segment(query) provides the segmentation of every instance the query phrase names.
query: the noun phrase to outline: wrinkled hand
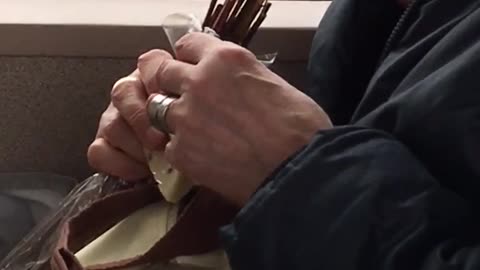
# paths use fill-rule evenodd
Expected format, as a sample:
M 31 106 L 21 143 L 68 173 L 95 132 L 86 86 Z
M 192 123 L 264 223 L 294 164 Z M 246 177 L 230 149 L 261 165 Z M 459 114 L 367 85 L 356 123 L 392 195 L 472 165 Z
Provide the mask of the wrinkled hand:
M 328 117 L 315 102 L 282 79 L 256 60 L 255 56 L 247 50 L 232 43 L 225 42 L 205 34 L 194 33 L 183 37 L 176 45 L 177 61 L 164 51 L 155 50 L 140 56 L 138 63 L 139 75 L 148 93 L 153 94 L 163 91 L 180 97 L 173 102 L 167 114 L 167 123 L 173 134 L 165 149 L 165 155 L 168 161 L 188 178 L 200 185 L 213 189 L 239 205 L 243 205 L 258 187 L 283 161 L 310 141 L 312 137 L 318 130 L 331 128 L 331 123 Z
M 150 176 L 150 171 L 147 164 L 144 150 L 147 149 L 153 150 L 159 147 L 163 148 L 166 138 L 163 134 L 151 127 L 145 107 L 147 98 L 147 94 L 139 77 L 138 70 L 130 75 L 117 81 L 112 90 L 111 95 L 112 102 L 111 103 L 101 117 L 96 138 L 89 148 L 87 154 L 90 165 L 94 168 L 101 172 L 116 176 L 126 180 L 135 180 L 144 178 Z

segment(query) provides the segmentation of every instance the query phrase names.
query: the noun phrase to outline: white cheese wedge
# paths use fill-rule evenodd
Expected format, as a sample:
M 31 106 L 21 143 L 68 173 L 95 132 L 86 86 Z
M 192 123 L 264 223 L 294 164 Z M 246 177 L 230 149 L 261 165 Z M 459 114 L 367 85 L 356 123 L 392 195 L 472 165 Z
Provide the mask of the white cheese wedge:
M 154 152 L 147 156 L 149 162 L 149 166 L 155 179 L 157 182 L 160 190 L 166 201 L 173 203 L 177 203 L 192 189 L 193 185 L 192 183 L 170 165 L 164 158 L 163 153 L 159 152 Z

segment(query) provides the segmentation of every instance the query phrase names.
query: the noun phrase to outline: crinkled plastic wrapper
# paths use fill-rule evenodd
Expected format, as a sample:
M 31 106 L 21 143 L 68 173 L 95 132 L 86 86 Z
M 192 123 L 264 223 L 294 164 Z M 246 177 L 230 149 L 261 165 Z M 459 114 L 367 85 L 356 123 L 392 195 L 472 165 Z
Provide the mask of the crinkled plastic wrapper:
M 105 176 L 100 174 L 96 174 L 88 178 L 78 185 L 66 196 L 57 209 L 47 217 L 18 244 L 0 264 L 0 269 L 5 270 L 46 270 L 50 269 L 49 258 L 58 240 L 62 225 L 66 220 L 76 215 L 81 211 L 91 205 L 94 201 L 114 192 L 126 188 L 130 185 L 111 176 Z
M 172 48 L 175 48 L 175 43 L 183 36 L 188 33 L 197 32 L 201 32 L 209 34 L 218 37 L 217 33 L 212 29 L 206 27 L 203 29 L 200 21 L 194 15 L 181 13 L 175 13 L 166 17 L 163 23 L 163 28 L 167 37 Z M 276 52 L 272 53 L 264 54 L 260 55 L 256 55 L 257 59 L 269 68 L 275 61 L 277 56 Z

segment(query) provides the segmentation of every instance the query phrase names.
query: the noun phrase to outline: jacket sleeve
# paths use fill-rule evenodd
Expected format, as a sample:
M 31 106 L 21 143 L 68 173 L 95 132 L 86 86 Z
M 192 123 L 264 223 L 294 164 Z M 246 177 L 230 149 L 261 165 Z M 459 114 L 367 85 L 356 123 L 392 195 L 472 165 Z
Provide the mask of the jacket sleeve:
M 280 168 L 262 188 L 256 193 L 231 225 L 222 228 L 221 233 L 233 269 L 272 269 L 392 270 L 423 270 L 480 269 L 480 227 L 471 207 L 462 198 L 442 187 L 402 144 L 385 134 L 375 130 L 353 127 L 338 127 L 331 130 L 319 132 L 309 145 L 304 148 Z

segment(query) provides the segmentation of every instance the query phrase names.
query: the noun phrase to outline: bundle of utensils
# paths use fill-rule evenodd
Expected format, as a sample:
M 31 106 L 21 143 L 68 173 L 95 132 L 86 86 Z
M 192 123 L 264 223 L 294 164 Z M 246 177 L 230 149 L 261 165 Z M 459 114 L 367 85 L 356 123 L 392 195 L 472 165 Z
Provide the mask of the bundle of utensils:
M 218 0 L 211 0 L 203 25 L 204 28 L 208 27 L 213 30 L 219 35 L 221 39 L 236 43 L 247 48 L 253 37 L 265 19 L 272 4 L 267 0 L 226 0 L 222 3 L 217 4 Z

